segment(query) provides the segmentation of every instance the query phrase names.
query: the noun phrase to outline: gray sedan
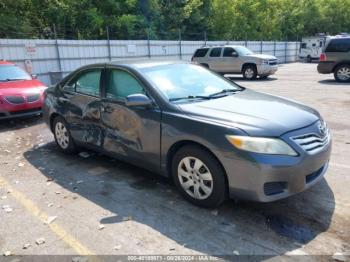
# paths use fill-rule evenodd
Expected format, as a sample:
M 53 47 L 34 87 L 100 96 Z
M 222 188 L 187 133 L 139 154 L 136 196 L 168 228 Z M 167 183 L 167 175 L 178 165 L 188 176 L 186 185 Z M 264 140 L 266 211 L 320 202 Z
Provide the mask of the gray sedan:
M 242 87 L 200 66 L 183 62 L 156 62 L 134 61 L 91 65 L 80 68 L 67 76 L 57 85 L 47 90 L 43 111 L 45 120 L 54 135 L 58 148 L 67 153 L 73 153 L 80 147 L 86 147 L 145 168 L 162 175 L 171 177 L 185 198 L 195 204 L 208 207 L 217 206 L 230 197 L 264 202 L 277 200 L 305 190 L 321 180 L 327 169 L 331 151 L 331 138 L 329 130 L 317 111 L 299 103 L 267 94 L 256 92 Z

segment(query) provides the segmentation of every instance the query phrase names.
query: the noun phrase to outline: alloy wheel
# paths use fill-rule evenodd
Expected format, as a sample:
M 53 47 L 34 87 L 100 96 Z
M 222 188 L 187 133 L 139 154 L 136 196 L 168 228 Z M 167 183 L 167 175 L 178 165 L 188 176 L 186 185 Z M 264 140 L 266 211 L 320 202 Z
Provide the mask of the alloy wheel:
M 57 122 L 55 126 L 55 134 L 57 142 L 62 149 L 67 149 L 69 145 L 69 135 L 66 127 L 63 123 L 59 122 Z
M 251 68 L 247 68 L 244 72 L 245 77 L 248 79 L 254 78 L 253 77 L 255 73 L 253 69 Z
M 344 81 L 348 81 L 350 78 L 350 68 L 348 67 L 340 67 L 337 71 L 337 75 L 340 80 Z
M 199 159 L 194 157 L 184 157 L 180 162 L 178 166 L 178 176 L 181 186 L 187 194 L 196 199 L 202 200 L 208 198 L 212 194 L 213 188 L 213 178 L 211 173 L 207 166 Z

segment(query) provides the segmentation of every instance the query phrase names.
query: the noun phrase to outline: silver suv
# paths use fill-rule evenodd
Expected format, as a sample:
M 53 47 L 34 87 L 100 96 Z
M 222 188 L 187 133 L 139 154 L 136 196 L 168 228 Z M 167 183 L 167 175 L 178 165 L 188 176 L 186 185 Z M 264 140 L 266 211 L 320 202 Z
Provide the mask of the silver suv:
M 244 46 L 227 45 L 223 46 L 207 46 L 197 49 L 192 57 L 192 61 L 196 62 L 220 74 L 243 74 L 244 79 L 255 79 L 258 75 L 261 78 L 266 78 L 270 75 L 274 74 L 278 70 L 277 59 L 275 56 L 260 54 L 255 54 L 250 50 Z

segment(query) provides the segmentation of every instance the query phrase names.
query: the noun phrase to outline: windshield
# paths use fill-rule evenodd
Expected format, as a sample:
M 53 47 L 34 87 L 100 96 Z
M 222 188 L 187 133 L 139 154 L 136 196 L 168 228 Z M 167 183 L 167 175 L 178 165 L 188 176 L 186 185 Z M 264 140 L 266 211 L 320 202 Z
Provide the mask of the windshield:
M 0 68 L 0 81 L 2 82 L 6 81 L 25 80 L 31 80 L 31 78 L 25 71 L 18 67 L 13 65 L 1 65 Z
M 218 93 L 224 90 L 231 90 L 235 91 L 243 89 L 231 82 L 220 77 L 201 66 L 190 64 L 172 64 L 169 65 L 146 68 L 142 70 L 150 80 L 169 100 L 176 100 L 180 98 L 192 98 L 208 96 Z
M 250 55 L 254 54 L 251 50 L 247 48 L 242 46 L 239 46 L 234 48 L 239 54 L 239 55 L 243 56 L 246 55 Z

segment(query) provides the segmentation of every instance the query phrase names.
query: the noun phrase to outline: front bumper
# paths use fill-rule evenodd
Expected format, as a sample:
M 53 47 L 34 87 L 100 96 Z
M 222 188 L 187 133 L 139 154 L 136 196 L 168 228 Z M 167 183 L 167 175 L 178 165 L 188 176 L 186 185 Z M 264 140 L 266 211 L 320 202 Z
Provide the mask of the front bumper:
M 18 111 L 12 112 L 8 112 L 0 110 L 0 120 L 10 119 L 22 117 L 28 116 L 37 115 L 41 114 L 42 112 L 41 108 L 33 108 L 35 109 L 25 110 Z
M 303 191 L 309 188 L 321 180 L 327 170 L 331 152 L 331 139 L 328 144 L 320 151 L 315 154 L 310 154 L 304 151 L 295 144 L 288 142 L 299 154 L 297 157 L 260 154 L 246 152 L 242 152 L 241 156 L 230 157 L 226 156 L 225 159 L 221 160 L 227 173 L 230 195 L 232 198 L 236 198 L 261 202 L 269 202 L 284 198 Z M 299 135 L 307 131 L 302 129 L 287 134 L 282 137 L 285 141 L 292 136 Z
M 271 75 L 275 73 L 278 69 L 278 65 L 277 65 L 262 64 L 257 66 L 257 71 L 258 75 Z

